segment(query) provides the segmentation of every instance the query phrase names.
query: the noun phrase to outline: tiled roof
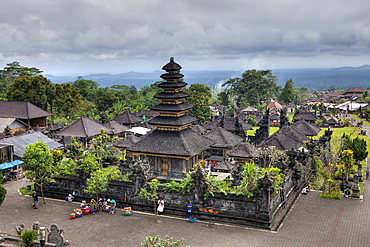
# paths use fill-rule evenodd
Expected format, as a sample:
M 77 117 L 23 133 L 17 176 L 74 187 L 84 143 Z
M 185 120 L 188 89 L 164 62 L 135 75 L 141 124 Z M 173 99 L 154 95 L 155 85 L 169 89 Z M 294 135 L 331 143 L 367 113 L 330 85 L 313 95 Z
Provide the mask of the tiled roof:
M 62 148 L 63 145 L 49 138 L 45 135 L 40 132 L 36 132 L 32 133 L 26 134 L 19 136 L 17 136 L 0 140 L 0 143 L 9 144 L 15 145 L 14 146 L 14 154 L 19 157 L 23 157 L 23 153 L 26 148 L 28 144 L 34 143 L 42 141 L 46 144 L 47 144 L 50 150 L 52 150 Z

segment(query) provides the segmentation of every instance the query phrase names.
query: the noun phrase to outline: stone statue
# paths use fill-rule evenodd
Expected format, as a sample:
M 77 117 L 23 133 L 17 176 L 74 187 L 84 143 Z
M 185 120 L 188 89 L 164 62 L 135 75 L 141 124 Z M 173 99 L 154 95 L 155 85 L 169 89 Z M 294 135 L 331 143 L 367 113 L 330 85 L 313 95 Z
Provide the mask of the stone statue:
M 18 227 L 18 225 L 15 226 L 15 230 L 16 230 L 18 236 L 22 236 L 21 235 L 25 228 L 25 225 L 22 223 L 20 223 Z
M 62 235 L 64 232 L 64 230 L 60 228 L 59 230 L 58 225 L 54 224 L 52 224 L 50 230 L 48 227 L 47 230 L 49 232 L 47 240 L 47 242 L 51 243 L 55 243 L 56 245 L 54 246 L 59 247 L 61 247 L 67 245 L 69 245 L 67 241 L 65 244 L 64 240 L 64 236 Z
M 36 239 L 34 240 L 40 240 L 40 223 L 36 221 L 36 222 L 33 223 L 33 227 L 32 227 L 34 232 L 36 233 Z

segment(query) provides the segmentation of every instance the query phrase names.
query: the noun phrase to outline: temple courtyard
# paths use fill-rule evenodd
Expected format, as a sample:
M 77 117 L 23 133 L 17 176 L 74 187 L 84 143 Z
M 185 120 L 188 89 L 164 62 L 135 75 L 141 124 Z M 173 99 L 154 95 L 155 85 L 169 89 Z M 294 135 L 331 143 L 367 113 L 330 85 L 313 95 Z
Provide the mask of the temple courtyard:
M 31 206 L 32 200 L 30 196 L 19 195 L 18 189 L 28 184 L 25 178 L 18 181 L 10 182 L 4 185 L 8 192 L 5 200 L 0 209 L 0 232 L 16 236 L 15 226 L 24 223 L 27 229 L 32 228 L 33 222 L 38 221 L 40 225 L 50 228 L 51 224 L 55 223 L 64 230 L 65 239 L 69 240 L 70 246 L 89 247 L 108 246 L 112 247 L 127 246 L 138 246 L 144 241 L 146 236 L 168 235 L 176 239 L 183 239 L 184 246 L 198 247 L 217 246 L 275 246 L 292 246 L 296 247 L 311 246 L 370 246 L 370 182 L 365 182 L 363 199 L 345 198 L 338 200 L 320 199 L 318 191 L 311 191 L 306 195 L 300 195 L 289 213 L 277 231 L 271 231 L 255 229 L 242 226 L 215 224 L 209 224 L 210 222 L 197 220 L 197 223 L 190 223 L 184 218 L 169 217 L 165 215 L 158 217 L 158 222 L 154 221 L 154 215 L 133 210 L 133 216 L 124 216 L 122 211 L 118 210 L 114 216 L 102 212 L 91 215 L 87 215 L 70 221 L 69 216 L 73 209 L 78 207 L 80 203 L 70 203 L 62 200 L 46 199 L 45 205 L 39 197 L 39 209 L 35 210 Z

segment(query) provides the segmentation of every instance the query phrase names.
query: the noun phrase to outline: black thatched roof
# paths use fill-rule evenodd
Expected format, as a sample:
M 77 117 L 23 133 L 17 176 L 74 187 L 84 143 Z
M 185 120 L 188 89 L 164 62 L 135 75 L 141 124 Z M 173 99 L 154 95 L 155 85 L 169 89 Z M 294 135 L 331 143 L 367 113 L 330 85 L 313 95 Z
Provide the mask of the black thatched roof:
M 315 114 L 309 111 L 305 110 L 301 109 L 303 110 L 298 111 L 294 116 L 293 119 L 294 123 L 296 121 L 303 120 L 312 122 L 317 120 L 318 118 Z
M 207 129 L 203 126 L 196 124 L 198 125 L 195 125 L 191 126 L 191 130 L 192 128 L 195 132 L 199 133 L 203 133 L 207 131 Z
M 125 137 L 116 143 L 112 145 L 119 148 L 126 148 L 126 149 L 130 147 L 134 144 L 141 140 L 141 138 L 136 136 L 132 134 L 128 134 L 130 135 L 126 135 L 126 137 Z
M 196 121 L 196 118 L 192 116 L 188 115 L 182 115 L 184 116 L 176 117 L 158 116 L 153 118 L 148 121 L 149 124 L 154 125 L 176 126 L 182 126 L 193 122 Z
M 321 130 L 318 126 L 311 124 L 303 120 L 300 120 L 291 125 L 290 127 L 297 132 L 301 133 L 307 136 L 314 136 L 318 134 Z
M 223 159 L 220 163 L 221 164 L 214 165 L 212 166 L 212 170 L 216 170 L 225 171 L 229 172 L 229 171 L 233 170 L 234 166 L 234 165 L 229 162 L 229 161 Z
M 337 118 L 333 117 L 332 117 L 326 120 L 327 125 L 328 124 L 338 124 L 339 122 Z
M 209 132 L 204 135 L 206 137 L 214 141 L 214 143 L 211 147 L 215 148 L 230 149 L 234 148 L 234 147 L 244 140 L 240 137 L 220 127 L 215 127 L 217 128 L 214 128 Z
M 241 142 L 235 147 L 231 150 L 226 153 L 229 157 L 234 158 L 252 158 L 255 151 L 256 151 L 256 147 L 248 142 Z
M 131 152 L 142 153 L 148 155 L 163 155 L 176 156 L 184 158 L 189 158 L 195 155 L 211 146 L 215 142 L 195 132 L 192 129 L 188 128 L 178 131 L 165 131 L 157 129 L 145 136 L 138 142 L 133 145 L 129 148 L 126 149 Z
M 267 139 L 258 145 L 258 147 L 265 147 L 274 146 L 279 150 L 287 150 L 293 148 L 297 149 L 298 148 L 302 145 L 303 141 L 308 140 L 310 140 L 302 133 L 300 133 L 296 131 L 290 126 L 285 126 L 276 132 Z
M 146 121 L 146 122 L 139 123 L 138 125 L 139 127 L 143 127 L 149 129 L 153 129 L 154 127 Z
M 184 87 L 188 85 L 186 82 L 175 82 L 177 83 L 171 82 L 163 82 L 158 85 L 158 87 L 163 88 L 180 88 Z M 160 76 L 161 78 L 165 79 L 169 79 L 171 76 L 171 79 L 175 77 L 177 78 L 181 78 L 184 76 L 178 73 L 176 74 L 164 74 Z
M 160 99 L 179 99 L 189 97 L 190 94 L 185 92 L 180 92 L 182 91 L 174 93 L 161 92 L 155 95 L 154 97 Z
M 178 112 L 191 109 L 193 106 L 193 105 L 186 103 L 183 103 L 179 104 L 159 104 L 150 108 L 155 111 L 167 111 L 169 110 L 174 112 Z M 157 115 L 159 115 L 158 113 Z
M 57 123 L 52 123 L 54 124 L 50 124 L 46 129 L 50 131 L 57 131 L 62 129 L 65 127 L 61 124 Z
M 33 119 L 42 117 L 46 117 L 52 115 L 52 114 L 47 112 L 40 108 L 29 102 L 19 101 L 0 101 L 0 117 L 7 117 L 25 119 Z
M 112 119 L 113 120 L 121 124 L 126 125 L 130 125 L 139 123 L 143 121 L 143 119 L 139 117 L 138 117 L 133 114 L 128 110 L 117 116 Z
M 122 133 L 128 130 L 129 129 L 128 127 L 117 122 L 113 120 L 112 120 L 108 122 L 103 124 L 106 129 L 106 133 L 109 134 L 117 134 Z
M 235 132 L 236 130 L 235 126 L 236 122 L 236 118 L 232 117 L 226 117 L 228 118 L 224 118 L 224 128 L 229 131 L 231 132 Z M 221 119 L 219 118 L 203 126 L 208 130 L 210 130 L 220 125 Z M 245 121 L 239 120 L 240 123 L 244 131 L 246 131 L 252 128 L 253 126 L 246 122 Z
M 132 114 L 138 117 L 142 117 L 145 116 L 150 118 L 153 117 L 160 115 L 155 111 L 153 110 L 144 110 L 142 109 L 133 113 Z
M 178 64 L 174 62 L 174 58 L 172 56 L 170 59 L 170 62 L 163 66 L 162 69 L 163 70 L 170 72 L 174 72 L 178 71 L 182 69 L 181 65 Z
M 84 138 L 89 137 L 95 136 L 101 133 L 100 129 L 104 129 L 107 132 L 108 128 L 101 124 L 89 118 L 84 116 L 56 134 L 55 135 L 63 136 L 67 136 L 84 137 Z

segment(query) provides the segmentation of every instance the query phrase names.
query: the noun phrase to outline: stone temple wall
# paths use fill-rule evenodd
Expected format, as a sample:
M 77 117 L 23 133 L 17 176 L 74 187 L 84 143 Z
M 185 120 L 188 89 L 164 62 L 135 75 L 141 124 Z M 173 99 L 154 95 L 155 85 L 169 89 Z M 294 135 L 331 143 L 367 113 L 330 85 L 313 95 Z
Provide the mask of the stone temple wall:
M 307 180 L 310 172 L 306 172 L 298 181 L 295 169 L 287 169 L 285 182 L 280 191 L 272 191 L 268 180 L 261 181 L 254 197 L 250 198 L 243 195 L 225 194 L 217 192 L 205 199 L 202 193 L 197 196 L 197 188 L 192 193 L 182 194 L 178 192 L 164 192 L 163 186 L 159 186 L 158 195 L 165 200 L 165 214 L 185 217 L 186 213 L 186 205 L 189 200 L 193 200 L 194 208 L 193 213 L 200 219 L 222 222 L 246 225 L 259 228 L 270 229 L 275 225 L 278 224 L 275 219 L 282 212 L 284 208 L 290 208 L 294 202 L 294 200 L 300 193 L 301 187 Z M 154 212 L 154 206 L 153 201 L 141 199 L 137 196 L 143 184 L 143 178 L 139 176 L 131 176 L 132 182 L 118 181 L 109 181 L 108 190 L 99 194 L 99 198 L 107 198 L 116 200 L 118 208 L 130 206 L 135 210 L 141 211 Z M 48 184 L 44 186 L 44 195 L 48 197 L 63 199 L 74 192 L 76 201 L 80 201 L 84 200 L 88 201 L 92 198 L 96 198 L 96 195 L 84 192 L 86 185 L 86 174 L 80 174 L 75 176 L 67 176 L 57 178 L 57 182 L 53 184 Z M 220 213 L 216 215 L 208 214 L 199 210 L 199 208 L 212 208 Z

